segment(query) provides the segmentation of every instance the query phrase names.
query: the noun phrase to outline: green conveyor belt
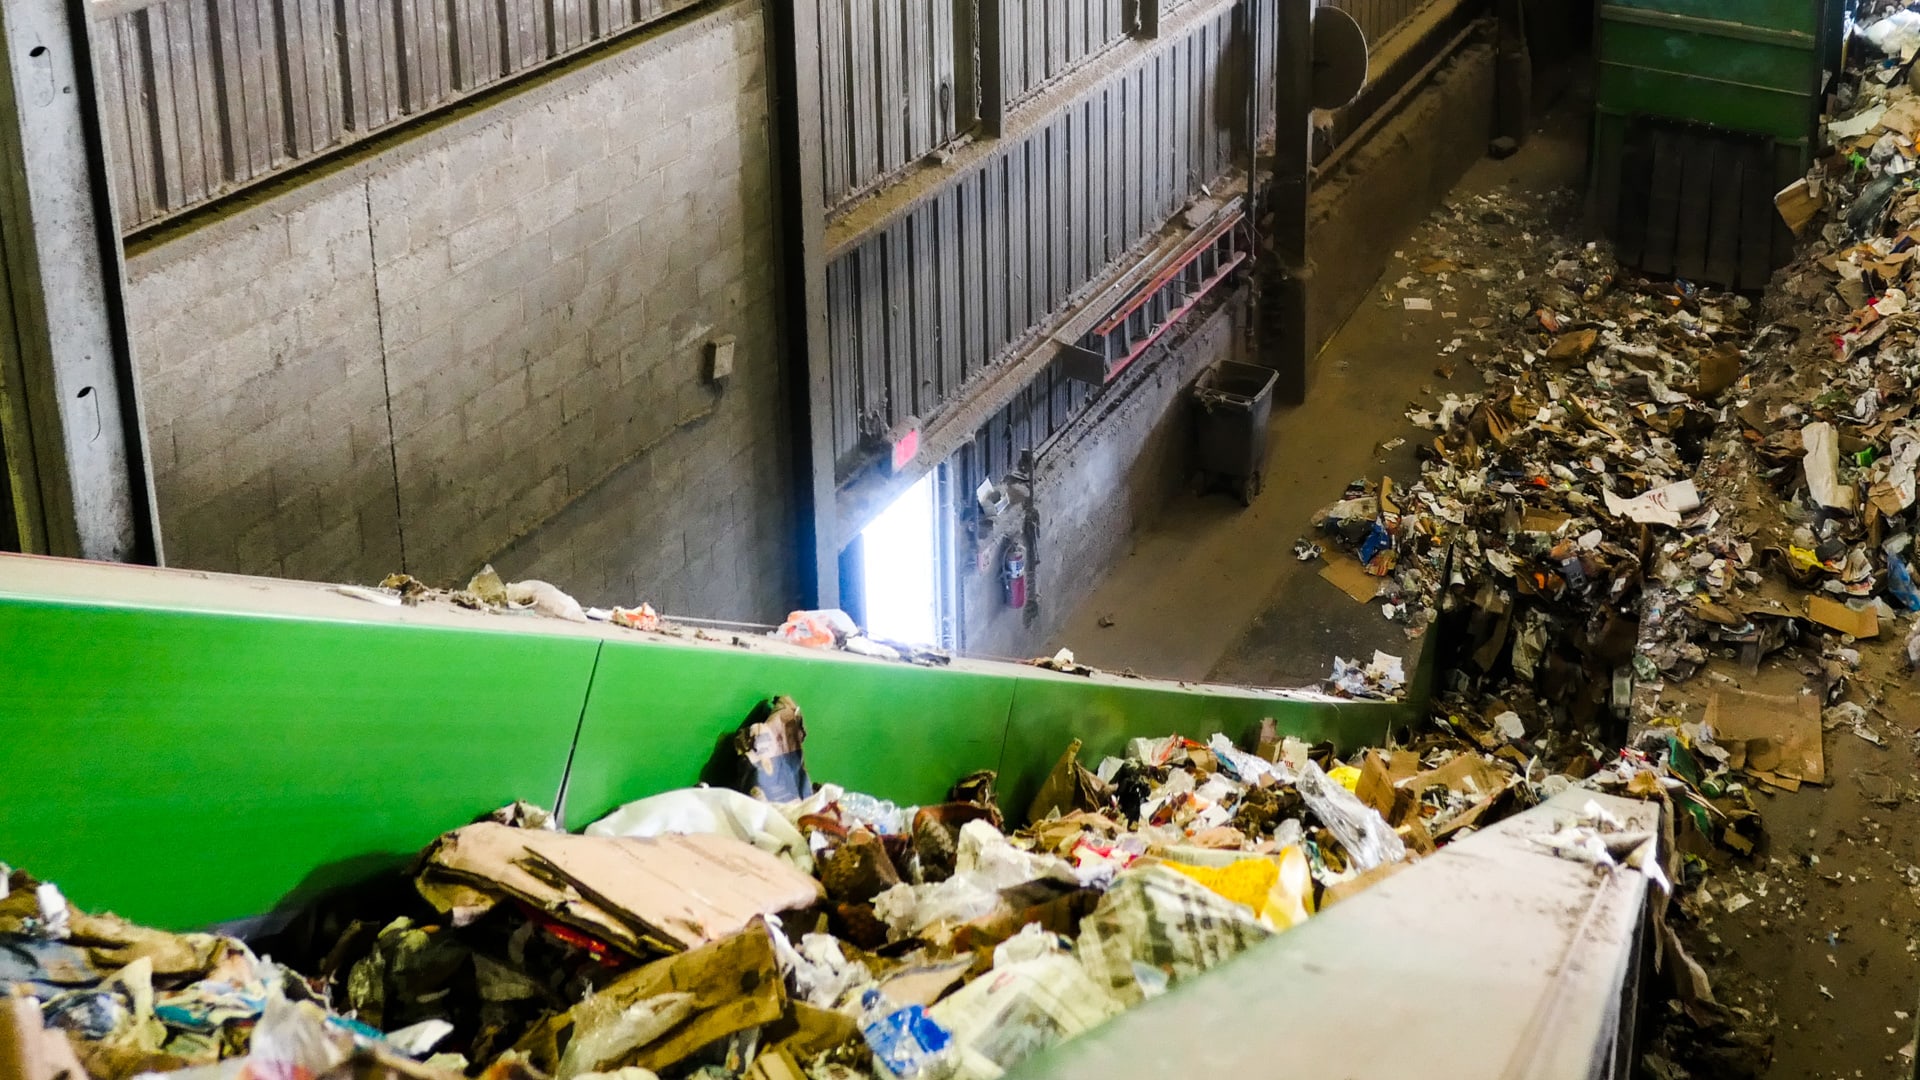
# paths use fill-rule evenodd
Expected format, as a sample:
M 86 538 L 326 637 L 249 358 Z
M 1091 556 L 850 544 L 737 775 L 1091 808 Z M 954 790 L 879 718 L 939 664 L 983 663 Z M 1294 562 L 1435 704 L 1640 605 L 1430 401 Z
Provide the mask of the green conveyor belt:
M 264 914 L 402 861 L 441 832 L 515 799 L 564 804 L 568 825 L 577 828 L 624 801 L 696 782 L 715 745 L 764 697 L 786 693 L 802 704 L 808 723 L 807 761 L 814 777 L 903 802 L 937 801 L 953 779 L 975 768 L 998 768 L 1008 810 L 1023 808 L 1068 740 L 1082 738 L 1093 761 L 1140 735 L 1225 733 L 1244 740 L 1269 716 L 1287 733 L 1352 746 L 1376 741 L 1415 715 L 1412 706 L 1338 702 L 1260 690 L 1059 674 L 1016 665 L 969 661 L 928 669 L 770 643 L 695 642 L 601 626 L 442 609 L 387 608 L 310 584 L 0 555 L 0 725 L 7 746 L 0 789 L 0 859 L 59 883 L 77 905 L 177 929 Z

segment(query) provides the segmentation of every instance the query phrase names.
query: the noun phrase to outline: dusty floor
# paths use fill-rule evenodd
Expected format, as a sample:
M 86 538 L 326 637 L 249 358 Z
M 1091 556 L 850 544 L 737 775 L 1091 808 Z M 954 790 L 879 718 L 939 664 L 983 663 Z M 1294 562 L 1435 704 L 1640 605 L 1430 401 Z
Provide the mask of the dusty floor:
M 1710 900 L 1696 906 L 1696 918 L 1681 921 L 1682 939 L 1714 979 L 1720 1003 L 1752 1012 L 1755 1026 L 1773 1037 L 1773 1063 L 1760 1075 L 1777 1080 L 1802 1077 L 1913 1077 L 1913 1061 L 1901 1052 L 1914 1039 L 1920 921 L 1920 847 L 1912 842 L 1920 796 L 1914 735 L 1920 727 L 1920 700 L 1905 673 L 1894 673 L 1855 688 L 1852 698 L 1865 704 L 1880 696 L 1872 731 L 1885 745 L 1876 745 L 1845 727 L 1827 731 L 1823 742 L 1829 784 L 1759 797 L 1769 844 L 1751 860 L 1715 856 L 1705 884 Z M 1756 676 L 1720 667 L 1662 696 L 1678 712 L 1718 683 L 1771 694 L 1793 694 L 1807 683 L 1807 675 L 1785 656 L 1763 665 Z
M 1319 359 L 1308 405 L 1275 413 L 1265 492 L 1249 510 L 1222 496 L 1179 498 L 1059 636 L 1085 663 L 1170 677 L 1263 685 L 1300 684 L 1326 677 L 1334 656 L 1368 655 L 1375 648 L 1411 656 L 1419 647 L 1374 606 L 1355 603 L 1290 553 L 1316 509 L 1333 501 L 1351 479 L 1416 474 L 1407 404 L 1449 384 L 1473 384 L 1471 320 L 1486 313 L 1472 279 L 1458 275 L 1454 291 L 1396 288 L 1414 268 L 1436 255 L 1396 237 L 1396 262 Z M 1718 1001 L 1751 1016 L 1741 1027 L 1770 1036 L 1772 1059 L 1696 1046 L 1684 1072 L 1642 1062 L 1645 1077 L 1912 1077 L 1920 933 L 1920 846 L 1912 843 L 1920 797 L 1920 696 L 1910 676 L 1891 671 L 1852 690 L 1852 698 L 1875 707 L 1881 746 L 1840 727 L 1824 735 L 1830 784 L 1757 797 L 1769 840 L 1750 860 L 1719 851 L 1708 856 L 1706 898 L 1677 919 L 1684 941 L 1713 977 Z M 1585 165 L 1585 117 L 1570 109 L 1554 115 L 1522 153 L 1504 162 L 1482 160 L 1453 192 L 1456 206 L 1492 190 L 1544 193 L 1578 184 Z M 1784 658 L 1751 675 L 1735 670 L 1702 676 L 1668 693 L 1674 711 L 1698 705 L 1711 686 L 1733 684 L 1768 693 L 1794 693 L 1808 680 Z M 1406 311 L 1403 290 L 1434 296 L 1433 312 Z M 1544 200 L 1542 212 L 1573 213 L 1578 201 L 1566 194 Z M 1465 339 L 1458 352 L 1443 352 L 1456 337 Z
M 1467 277 L 1451 282 L 1458 291 L 1436 293 L 1432 311 L 1406 311 L 1394 283 L 1433 255 L 1405 247 L 1399 238 L 1382 238 L 1399 252 L 1385 276 L 1318 357 L 1306 405 L 1275 409 L 1263 492 L 1250 509 L 1226 495 L 1183 495 L 1167 507 L 1158 527 L 1139 537 L 1128 558 L 1115 565 L 1094 595 L 1069 619 L 1055 646 L 1070 647 L 1082 663 L 1161 677 L 1258 685 L 1300 685 L 1327 677 L 1335 656 L 1370 656 L 1375 649 L 1411 656 L 1420 646 L 1372 607 L 1355 602 L 1318 575 L 1322 565 L 1293 559 L 1293 543 L 1308 532 L 1313 511 L 1336 500 L 1347 483 L 1360 477 L 1417 476 L 1413 442 L 1421 434 L 1403 415 L 1423 390 L 1446 384 L 1437 369 L 1453 367 L 1452 382 L 1474 384 L 1469 346 L 1449 355 L 1442 351 L 1484 313 L 1484 301 Z M 1586 117 L 1572 107 L 1553 113 L 1521 153 L 1503 161 L 1482 159 L 1454 190 L 1455 201 L 1497 189 L 1549 192 L 1577 184 L 1586 166 Z

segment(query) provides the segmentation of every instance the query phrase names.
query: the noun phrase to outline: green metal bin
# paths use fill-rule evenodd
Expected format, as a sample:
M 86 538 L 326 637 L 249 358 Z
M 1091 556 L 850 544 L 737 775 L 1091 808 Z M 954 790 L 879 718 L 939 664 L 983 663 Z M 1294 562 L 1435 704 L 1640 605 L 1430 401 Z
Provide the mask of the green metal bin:
M 1776 219 L 1771 196 L 1806 171 L 1816 150 L 1826 70 L 1838 66 L 1851 0 L 1613 0 L 1598 7 L 1592 193 L 1596 217 L 1614 239 L 1624 262 L 1649 270 L 1739 288 L 1762 288 L 1773 269 L 1790 254 L 1791 238 Z

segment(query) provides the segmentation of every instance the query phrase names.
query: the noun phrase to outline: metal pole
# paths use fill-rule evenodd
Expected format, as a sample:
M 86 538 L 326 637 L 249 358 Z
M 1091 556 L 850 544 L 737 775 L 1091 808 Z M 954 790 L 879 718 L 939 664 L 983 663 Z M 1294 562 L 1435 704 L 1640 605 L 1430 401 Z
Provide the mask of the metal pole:
M 1274 393 L 1279 401 L 1296 404 L 1305 400 L 1309 357 L 1307 227 L 1310 165 L 1310 124 L 1312 81 L 1312 19 L 1315 0 L 1279 0 L 1277 23 L 1274 175 L 1270 208 L 1273 220 L 1269 249 L 1278 264 L 1269 272 L 1270 293 L 1262 323 L 1269 363 L 1280 372 Z
M 0 39 L 5 42 L 8 77 L 0 82 L 0 234 L 4 235 L 6 294 L 0 298 L 0 328 L 9 357 L 0 374 L 0 411 L 23 548 L 44 553 L 122 562 L 159 562 L 161 553 L 137 387 L 125 318 L 122 252 L 99 128 L 84 0 L 0 0 Z
M 777 74 L 779 124 L 775 155 L 780 172 L 785 321 L 797 482 L 802 603 L 816 607 L 835 607 L 839 601 L 839 559 L 835 541 L 838 527 L 832 435 L 832 397 L 826 297 L 824 156 L 819 77 L 819 0 L 777 0 L 766 5 Z

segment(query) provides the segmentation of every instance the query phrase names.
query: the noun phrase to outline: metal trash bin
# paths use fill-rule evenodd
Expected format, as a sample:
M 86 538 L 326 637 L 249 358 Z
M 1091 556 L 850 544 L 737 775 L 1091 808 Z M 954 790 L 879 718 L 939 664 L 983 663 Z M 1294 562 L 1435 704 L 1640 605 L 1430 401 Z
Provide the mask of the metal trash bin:
M 1243 505 L 1250 505 L 1261 489 L 1273 392 L 1278 373 L 1270 368 L 1224 360 L 1209 368 L 1192 392 L 1197 415 L 1197 466 L 1204 489 L 1223 486 L 1239 495 Z

